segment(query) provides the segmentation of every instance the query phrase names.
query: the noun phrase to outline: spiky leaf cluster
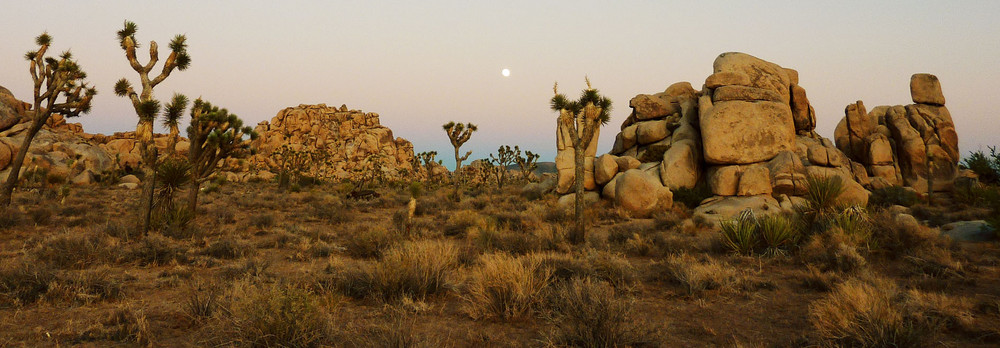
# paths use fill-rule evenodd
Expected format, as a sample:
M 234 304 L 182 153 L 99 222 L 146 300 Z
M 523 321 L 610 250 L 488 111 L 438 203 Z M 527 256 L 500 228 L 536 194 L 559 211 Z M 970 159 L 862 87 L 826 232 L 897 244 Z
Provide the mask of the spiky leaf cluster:
M 251 127 L 244 127 L 242 122 L 237 115 L 229 113 L 226 109 L 217 107 L 199 98 L 192 105 L 190 126 L 186 129 L 190 140 L 189 161 L 191 163 L 193 176 L 199 180 L 204 180 L 216 171 L 219 162 L 225 158 L 246 156 L 250 154 L 250 142 L 258 137 Z
M 188 98 L 184 95 L 175 93 L 170 103 L 167 104 L 164 110 L 164 118 L 163 125 L 167 127 L 176 127 L 179 123 L 179 121 L 188 105 Z
M 73 58 L 71 52 L 67 50 L 60 54 L 59 58 L 45 56 L 52 42 L 51 35 L 44 33 L 34 39 L 39 49 L 26 53 L 25 57 L 29 62 L 30 71 L 34 85 L 34 109 L 42 111 L 35 114 L 36 118 L 40 118 L 43 124 L 51 114 L 56 113 L 66 117 L 75 117 L 90 111 L 92 98 L 97 94 L 96 88 L 90 86 L 84 81 L 88 76 Z
M 458 147 L 462 146 L 466 142 L 468 141 L 472 133 L 478 130 L 477 126 L 471 123 L 462 124 L 451 121 L 443 125 L 443 128 L 446 132 L 453 146 Z
M 155 103 L 155 111 L 151 102 L 155 100 L 152 94 L 154 87 L 166 79 L 174 69 L 185 70 L 189 67 L 191 59 L 187 51 L 186 36 L 177 34 L 170 43 L 169 47 L 171 51 L 163 65 L 159 74 L 154 77 L 150 78 L 150 74 L 159 61 L 158 47 L 155 41 L 151 41 L 149 47 L 149 61 L 144 64 L 138 61 L 136 50 L 139 46 L 135 37 L 137 26 L 134 22 L 125 21 L 123 28 L 117 34 L 120 45 L 125 52 L 128 61 L 133 70 L 139 74 L 141 83 L 141 90 L 137 92 L 125 77 L 117 81 L 114 87 L 114 91 L 116 95 L 130 98 L 141 122 L 153 122 L 159 111 L 159 102 Z M 176 100 L 177 96 L 175 94 L 175 100 L 167 105 L 165 125 L 175 124 L 183 112 L 183 108 L 178 109 L 181 100 Z M 186 98 L 183 103 L 186 108 Z M 171 111 L 170 106 L 176 107 Z
M 589 105 L 596 107 L 599 111 L 597 118 L 602 125 L 606 125 L 610 120 L 610 112 L 612 108 L 612 101 L 608 98 L 600 94 L 598 90 L 594 89 L 590 85 L 589 79 L 587 79 L 588 88 L 582 91 L 578 100 L 572 100 L 558 92 L 558 83 L 555 84 L 553 90 L 555 94 L 549 103 L 552 110 L 560 112 L 564 110 L 573 115 L 577 115 L 581 118 L 585 108 Z

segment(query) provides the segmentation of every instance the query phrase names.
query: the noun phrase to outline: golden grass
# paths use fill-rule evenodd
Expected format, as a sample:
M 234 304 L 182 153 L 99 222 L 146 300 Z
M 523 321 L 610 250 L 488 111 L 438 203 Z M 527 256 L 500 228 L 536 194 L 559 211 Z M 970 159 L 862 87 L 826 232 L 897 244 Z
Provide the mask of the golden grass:
M 474 319 L 493 317 L 505 320 L 524 318 L 530 315 L 541 299 L 542 290 L 548 285 L 551 276 L 549 271 L 538 271 L 539 263 L 535 258 L 519 258 L 502 253 L 484 254 L 480 259 L 480 264 L 469 272 L 464 299 L 466 312 Z

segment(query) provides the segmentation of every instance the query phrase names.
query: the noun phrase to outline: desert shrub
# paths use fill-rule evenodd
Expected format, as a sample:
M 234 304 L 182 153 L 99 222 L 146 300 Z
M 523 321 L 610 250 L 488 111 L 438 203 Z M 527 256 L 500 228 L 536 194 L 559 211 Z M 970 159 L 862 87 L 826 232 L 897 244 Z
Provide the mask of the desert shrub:
M 516 231 L 512 231 L 506 228 L 497 226 L 494 222 L 489 222 L 484 225 L 471 228 L 468 236 L 472 240 L 476 247 L 485 252 L 497 251 L 520 255 L 541 249 L 541 242 L 535 234 L 527 232 Z
M 685 188 L 683 187 L 673 190 L 673 201 L 683 203 L 686 208 L 692 209 L 700 205 L 702 201 L 714 195 L 706 181 L 702 180 L 697 183 L 693 188 Z
M 330 332 L 329 315 L 320 307 L 313 293 L 283 284 L 253 285 L 242 281 L 234 286 L 222 318 L 211 331 L 215 331 L 216 336 L 209 341 L 221 345 L 257 347 L 316 347 L 329 344 Z
M 202 254 L 221 259 L 233 259 L 248 256 L 252 254 L 254 250 L 253 246 L 246 243 L 238 241 L 231 237 L 225 237 L 208 245 L 202 252 Z
M 839 285 L 827 296 L 810 304 L 810 320 L 821 338 L 828 343 L 838 346 L 891 347 L 901 347 L 922 346 L 927 344 L 928 338 L 949 325 L 967 325 L 971 316 L 968 304 L 942 295 L 932 294 L 924 294 L 914 290 L 906 292 L 900 290 L 896 284 L 890 280 L 882 278 L 874 278 L 867 281 L 851 279 Z
M 16 259 L 8 259 L 0 262 L 0 307 L 28 305 L 36 301 L 48 291 L 51 283 L 56 279 L 56 273 L 49 265 L 21 258 Z
M 338 224 L 349 222 L 353 219 L 353 215 L 350 210 L 349 206 L 341 200 L 334 197 L 327 197 L 318 202 L 311 204 L 311 213 L 313 217 L 329 223 Z
M 935 248 L 931 247 L 914 250 L 908 255 L 903 258 L 910 267 L 909 269 L 910 273 L 921 275 L 927 275 L 939 278 L 964 278 L 967 272 L 962 262 L 954 259 L 950 250 L 942 248 Z
M 756 217 L 753 211 L 748 209 L 742 212 L 733 219 L 721 222 L 720 226 L 723 245 L 728 249 L 738 254 L 749 255 L 756 253 L 766 252 L 777 253 L 795 246 L 798 242 L 800 237 L 800 231 L 786 215 L 776 214 L 768 215 L 760 218 Z
M 867 261 L 858 249 L 862 241 L 838 228 L 832 228 L 824 232 L 812 235 L 799 251 L 798 256 L 805 262 L 819 265 L 824 270 L 836 270 L 846 272 L 852 272 L 860 269 L 867 265 Z
M 904 187 L 900 186 L 889 186 L 884 188 L 873 189 L 869 198 L 868 206 L 873 207 L 887 207 L 895 205 L 899 205 L 909 207 L 919 202 L 919 198 L 915 192 Z
M 37 225 L 44 225 L 50 222 L 53 215 L 52 207 L 47 206 L 40 206 L 29 209 L 28 214 L 29 217 L 32 222 Z
M 261 214 L 256 214 L 250 217 L 249 222 L 250 225 L 259 228 L 265 228 L 273 226 L 275 221 L 274 215 L 269 213 L 263 213 Z
M 610 284 L 588 278 L 572 280 L 558 285 L 548 298 L 544 317 L 552 326 L 552 330 L 543 333 L 547 344 L 553 346 L 604 347 L 657 345 L 659 338 L 656 329 L 633 313 L 634 299 L 618 293 Z
M 702 261 L 689 254 L 676 254 L 668 257 L 662 264 L 663 270 L 667 279 L 684 286 L 689 295 L 699 295 L 707 290 L 719 289 L 726 290 L 737 290 L 744 279 L 735 269 L 724 263 L 707 257 Z
M 16 209 L 10 206 L 4 206 L 0 208 L 0 229 L 6 229 L 16 227 L 23 223 L 23 215 Z
M 163 265 L 175 261 L 183 263 L 187 262 L 187 253 L 185 249 L 173 245 L 173 242 L 169 239 L 157 234 L 150 234 L 141 241 L 126 248 L 119 257 L 119 261 L 124 262 L 136 262 L 142 265 Z
M 528 258 L 521 259 L 501 253 L 483 255 L 480 259 L 480 264 L 471 271 L 466 288 L 465 303 L 465 309 L 473 319 L 492 317 L 507 320 L 526 317 L 534 310 L 541 299 L 542 290 L 548 285 L 550 275 L 545 272 L 536 272 L 538 264 L 536 259 Z
M 223 278 L 228 280 L 243 279 L 254 279 L 267 278 L 271 276 L 270 270 L 271 264 L 270 260 L 259 258 L 249 258 L 238 265 L 224 268 L 220 274 Z
M 372 258 L 381 256 L 384 251 L 397 243 L 399 239 L 399 233 L 395 232 L 380 225 L 373 225 L 368 224 L 357 227 L 353 234 L 349 236 L 344 245 L 348 254 L 354 257 L 365 258 Z
M 474 227 L 484 227 L 487 222 L 485 218 L 475 211 L 467 210 L 461 210 L 449 216 L 446 223 L 444 224 L 443 233 L 447 236 L 464 236 Z
M 29 252 L 30 256 L 38 260 L 44 260 L 58 268 L 82 269 L 105 260 L 110 247 L 110 243 L 105 235 L 91 232 L 81 234 L 65 232 L 47 238 Z
M 427 240 L 424 241 L 405 242 L 386 251 L 378 262 L 374 264 L 370 271 L 370 279 L 374 281 L 372 289 L 375 296 L 385 300 L 394 300 L 405 296 L 418 299 L 445 291 L 449 286 L 448 281 L 452 271 L 458 266 L 458 249 L 452 242 Z
M 965 167 L 971 170 L 977 174 L 981 182 L 995 184 L 1000 182 L 1000 154 L 998 154 L 994 146 L 988 147 L 990 154 L 986 155 L 981 149 L 970 153 L 968 157 L 964 158 L 961 163 Z
M 188 239 L 199 235 L 201 231 L 191 223 L 196 215 L 185 207 L 163 207 L 160 209 L 156 209 L 157 213 L 154 217 L 153 225 L 160 229 L 162 235 L 176 239 Z
M 90 340 L 109 340 L 122 342 L 133 343 L 141 345 L 152 346 L 154 340 L 149 326 L 149 322 L 143 310 L 135 308 L 133 304 L 122 304 L 108 315 L 104 320 L 91 326 L 81 333 L 80 339 L 85 341 Z
M 893 256 L 899 256 L 906 255 L 920 249 L 931 248 L 948 248 L 948 241 L 933 229 L 919 224 L 914 220 L 905 219 L 900 216 L 895 216 L 887 212 L 878 212 L 870 219 L 876 232 L 872 235 L 880 249 Z
M 851 236 L 858 246 L 862 246 L 867 249 L 874 249 L 877 245 L 877 241 L 873 237 L 873 226 L 867 212 L 859 206 L 852 206 L 845 209 L 838 214 L 832 216 L 828 222 L 829 228 L 836 228 Z
M 681 210 L 676 207 L 662 211 L 654 212 L 652 215 L 654 228 L 658 230 L 668 230 L 680 225 L 681 222 L 689 217 L 686 211 Z
M 220 302 L 220 291 L 214 287 L 203 287 L 199 285 L 193 285 L 183 303 L 184 313 L 190 318 L 197 321 L 212 317 L 216 313 L 219 308 Z
M 407 321 L 402 315 L 392 315 L 388 318 L 379 318 L 382 320 L 374 320 L 363 323 L 350 329 L 350 335 L 346 340 L 349 346 L 364 347 L 439 347 L 440 345 L 428 341 L 425 335 L 417 334 L 413 329 L 413 325 L 412 321 Z
M 629 261 L 617 255 L 604 251 L 589 249 L 572 254 L 549 252 L 531 254 L 528 257 L 536 260 L 537 265 L 536 272 L 542 275 L 551 274 L 553 282 L 563 282 L 581 278 L 591 278 L 608 282 L 618 288 L 626 289 L 638 281 L 638 271 Z
M 803 287 L 823 292 L 831 291 L 835 285 L 840 281 L 838 276 L 830 272 L 825 272 L 812 265 L 806 265 L 806 269 L 804 274 L 800 280 Z
M 74 305 L 84 305 L 107 300 L 119 300 L 125 298 L 125 279 L 117 275 L 111 270 L 107 268 L 100 268 L 95 270 L 83 271 L 61 276 L 51 283 L 48 291 L 45 296 L 47 302 Z
M 213 207 L 211 215 L 215 218 L 216 222 L 223 224 L 231 224 L 236 222 L 236 215 L 234 210 L 228 206 L 224 205 L 217 205 Z

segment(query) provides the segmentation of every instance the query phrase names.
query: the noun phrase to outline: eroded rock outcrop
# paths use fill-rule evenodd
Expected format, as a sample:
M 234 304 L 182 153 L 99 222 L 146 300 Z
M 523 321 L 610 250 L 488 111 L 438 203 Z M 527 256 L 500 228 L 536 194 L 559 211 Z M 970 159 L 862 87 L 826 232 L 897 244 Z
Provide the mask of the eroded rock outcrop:
M 916 104 L 891 106 L 877 106 L 869 112 L 861 101 L 848 105 L 845 109 L 845 116 L 838 125 L 835 132 L 836 145 L 850 158 L 863 165 L 863 170 L 870 180 L 862 183 L 873 188 L 900 185 L 911 187 L 922 193 L 927 193 L 929 187 L 936 192 L 950 190 L 958 173 L 959 152 L 957 135 L 951 115 L 946 106 L 939 80 L 932 74 L 916 74 L 911 77 L 910 85 L 911 99 Z
M 279 167 L 271 154 L 285 146 L 298 150 L 304 148 L 319 151 L 325 154 L 327 160 L 321 163 L 315 163 L 317 171 L 324 176 L 337 179 L 346 179 L 353 178 L 372 168 L 375 161 L 386 178 L 398 178 L 419 168 L 414 161 L 413 145 L 405 139 L 394 137 L 391 129 L 380 125 L 378 113 L 366 113 L 359 110 L 350 110 L 345 105 L 339 108 L 329 107 L 324 104 L 316 105 L 301 105 L 280 110 L 270 121 L 261 122 L 255 129 L 260 137 L 252 143 L 257 153 L 249 159 L 247 169 L 252 168 L 270 169 Z

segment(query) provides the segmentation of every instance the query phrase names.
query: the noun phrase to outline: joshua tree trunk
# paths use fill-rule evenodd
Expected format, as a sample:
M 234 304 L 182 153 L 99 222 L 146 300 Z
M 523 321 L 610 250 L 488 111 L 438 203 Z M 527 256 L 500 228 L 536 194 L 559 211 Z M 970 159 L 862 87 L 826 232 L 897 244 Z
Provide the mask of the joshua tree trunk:
M 198 191 L 200 190 L 200 180 L 191 180 L 188 195 L 187 208 L 192 217 L 194 213 L 197 206 Z
M 137 126 L 138 130 L 135 135 L 139 138 L 140 153 L 142 160 L 140 164 L 143 172 L 143 178 L 142 182 L 143 186 L 142 195 L 140 199 L 141 205 L 141 221 L 143 228 L 143 234 L 148 233 L 150 224 L 153 201 L 153 197 L 155 189 L 155 163 L 158 157 L 155 145 L 152 141 L 152 122 L 140 121 Z
M 455 171 L 457 173 L 461 167 L 462 159 L 460 155 L 459 149 L 460 148 L 456 147 L 454 149 L 456 162 Z
M 12 196 L 13 190 L 19 178 L 20 170 L 33 139 L 43 126 L 44 122 L 39 122 L 35 120 L 25 136 L 23 143 L 17 154 L 11 163 L 10 172 L 7 179 L 3 184 L 0 194 L 0 206 L 9 206 L 12 201 Z
M 575 227 L 570 236 L 571 243 L 576 244 L 580 244 L 584 242 L 585 236 L 585 228 L 583 215 L 584 205 L 584 157 L 585 149 L 577 145 L 574 149 L 575 169 L 574 167 L 575 181 L 575 200 L 574 204 L 575 222 Z

